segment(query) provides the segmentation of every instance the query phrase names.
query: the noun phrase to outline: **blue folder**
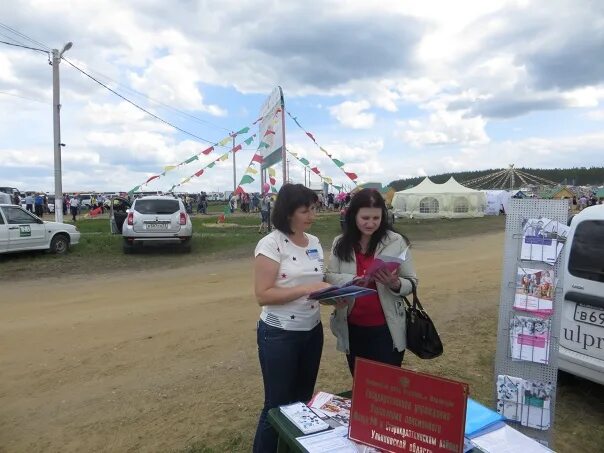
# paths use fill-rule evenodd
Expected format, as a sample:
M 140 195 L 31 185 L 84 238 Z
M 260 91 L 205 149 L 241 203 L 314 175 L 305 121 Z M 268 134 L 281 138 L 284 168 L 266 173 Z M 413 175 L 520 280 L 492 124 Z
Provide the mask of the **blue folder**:
M 465 427 L 465 437 L 472 438 L 496 430 L 504 425 L 504 417 L 495 411 L 490 409 L 468 397 Z

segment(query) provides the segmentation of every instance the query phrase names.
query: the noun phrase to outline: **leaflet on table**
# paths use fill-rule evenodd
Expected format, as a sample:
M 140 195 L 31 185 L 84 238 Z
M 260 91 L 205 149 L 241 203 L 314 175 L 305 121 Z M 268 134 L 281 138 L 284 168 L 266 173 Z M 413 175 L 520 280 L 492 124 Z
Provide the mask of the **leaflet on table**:
M 387 255 L 379 255 L 375 258 L 373 262 L 366 271 L 364 277 L 366 279 L 372 279 L 379 270 L 385 269 L 390 272 L 392 272 L 399 268 L 399 267 L 406 259 L 409 246 L 407 246 L 399 256 L 395 257 Z
M 550 417 L 550 403 L 553 390 L 553 386 L 550 382 L 546 383 L 522 379 L 522 378 L 505 375 L 499 375 L 497 381 L 497 411 L 509 420 L 519 422 L 524 426 L 544 430 L 549 429 L 551 424 Z
M 546 218 L 541 218 L 537 219 L 527 219 L 523 225 L 523 235 L 521 253 L 521 260 L 527 260 L 540 261 L 551 264 L 555 263 L 568 235 L 570 228 L 562 223 Z
M 482 452 L 489 453 L 515 453 L 519 452 L 534 453 L 553 453 L 553 451 L 531 438 L 504 424 L 501 428 L 490 432 L 472 439 L 472 441 Z
M 323 414 L 336 422 L 340 425 L 344 426 L 348 426 L 350 421 L 351 399 L 321 391 L 316 393 L 309 403 L 309 406 L 320 415 Z
M 302 401 L 288 405 L 280 406 L 281 412 L 301 431 L 305 434 L 309 434 L 328 429 L 329 425 L 322 420 L 307 406 Z
M 518 267 L 517 273 L 515 298 L 513 307 L 518 310 L 526 311 L 545 316 L 553 314 L 553 300 L 556 283 L 553 269 L 547 270 L 542 270 Z
M 510 320 L 510 327 L 509 331 L 511 356 L 512 360 L 520 360 L 546 364 L 550 363 L 549 362 L 551 320 L 532 317 L 514 315 Z
M 371 294 L 376 293 L 376 290 L 355 285 L 356 280 L 354 280 L 343 285 L 337 286 L 332 286 L 323 290 L 317 291 L 309 294 L 308 299 L 315 300 L 322 302 L 330 299 L 343 298 L 355 298 Z M 335 299 L 332 303 L 336 303 Z
M 337 428 L 320 433 L 295 438 L 308 453 L 323 453 L 327 452 L 342 453 L 379 453 L 379 451 L 370 446 L 362 445 L 348 439 L 348 429 L 342 426 Z

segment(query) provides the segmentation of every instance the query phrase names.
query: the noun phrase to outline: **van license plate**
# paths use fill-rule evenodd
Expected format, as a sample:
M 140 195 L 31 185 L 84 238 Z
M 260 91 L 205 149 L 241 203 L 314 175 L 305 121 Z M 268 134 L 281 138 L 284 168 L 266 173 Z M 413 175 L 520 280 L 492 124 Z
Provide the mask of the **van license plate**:
M 604 326 L 604 310 L 590 306 L 577 304 L 575 310 L 574 319 L 577 321 L 598 326 Z

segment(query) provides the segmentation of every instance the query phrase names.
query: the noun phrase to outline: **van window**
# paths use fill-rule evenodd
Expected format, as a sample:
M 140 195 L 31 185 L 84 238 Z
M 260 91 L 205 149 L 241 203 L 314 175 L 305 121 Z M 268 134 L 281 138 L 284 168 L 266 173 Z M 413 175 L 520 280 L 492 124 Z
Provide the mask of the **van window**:
M 568 270 L 572 276 L 594 281 L 604 282 L 604 221 L 600 220 L 586 220 L 577 225 L 570 252 Z
M 178 200 L 135 200 L 134 210 L 142 214 L 171 214 L 179 211 L 179 204 Z

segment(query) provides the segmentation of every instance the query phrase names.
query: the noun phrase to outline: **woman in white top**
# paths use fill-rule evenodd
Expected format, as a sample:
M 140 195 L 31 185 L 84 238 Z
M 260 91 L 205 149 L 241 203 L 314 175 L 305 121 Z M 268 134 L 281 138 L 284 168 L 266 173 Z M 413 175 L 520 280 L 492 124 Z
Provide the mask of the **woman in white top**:
M 272 408 L 298 401 L 309 401 L 314 391 L 323 345 L 323 333 L 318 302 L 309 300 L 308 295 L 312 292 L 328 287 L 327 283 L 323 282 L 323 251 L 318 238 L 306 233 L 315 219 L 316 194 L 301 184 L 285 184 L 279 192 L 271 215 L 275 230 L 260 240 L 255 250 L 255 296 L 262 309 L 257 331 L 257 342 L 265 392 L 264 406 L 261 413 L 254 442 L 253 452 L 275 452 L 277 448 L 277 434 L 267 420 L 267 413 Z

